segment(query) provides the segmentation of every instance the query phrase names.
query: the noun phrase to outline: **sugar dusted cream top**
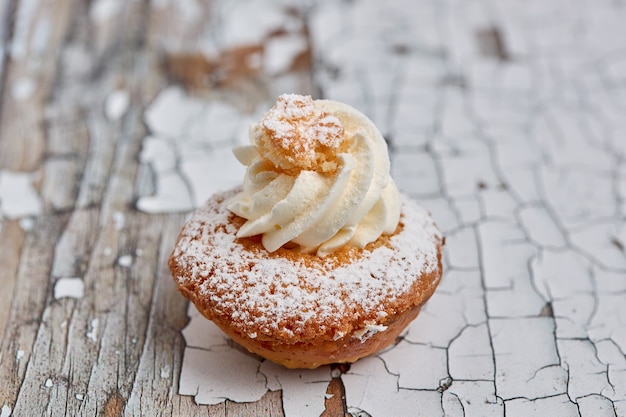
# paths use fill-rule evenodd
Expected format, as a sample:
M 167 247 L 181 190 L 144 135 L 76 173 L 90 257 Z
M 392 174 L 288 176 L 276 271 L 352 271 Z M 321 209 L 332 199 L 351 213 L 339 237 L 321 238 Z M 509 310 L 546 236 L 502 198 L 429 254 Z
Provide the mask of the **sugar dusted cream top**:
M 322 256 L 345 245 L 363 247 L 383 234 L 393 234 L 398 224 L 400 213 L 400 200 L 397 188 L 389 174 L 389 161 L 386 144 L 377 128 L 365 115 L 348 105 L 328 100 L 314 100 L 309 96 L 288 94 L 280 96 L 274 106 L 259 123 L 250 128 L 250 145 L 233 150 L 239 161 L 247 167 L 242 191 L 228 202 L 228 210 L 247 220 L 237 233 L 238 237 L 262 235 L 262 244 L 270 253 L 288 243 L 305 252 L 314 252 Z

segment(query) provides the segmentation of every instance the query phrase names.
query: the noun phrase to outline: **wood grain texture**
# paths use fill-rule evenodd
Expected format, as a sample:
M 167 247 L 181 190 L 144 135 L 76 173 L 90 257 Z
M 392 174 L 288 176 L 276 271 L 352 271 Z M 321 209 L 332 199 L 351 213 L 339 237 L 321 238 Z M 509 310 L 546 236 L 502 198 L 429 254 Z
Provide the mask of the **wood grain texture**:
M 149 182 L 143 183 L 137 160 L 146 131 L 142 119 L 145 107 L 168 82 L 161 65 L 165 51 L 174 52 L 195 47 L 208 19 L 195 19 L 193 24 L 186 24 L 175 10 L 156 8 L 148 1 L 120 2 L 121 8 L 112 18 L 93 12 L 97 2 L 67 0 L 50 2 L 17 0 L 0 4 L 0 41 L 6 57 L 0 61 L 1 88 L 0 121 L 0 170 L 32 173 L 43 202 L 44 214 L 38 217 L 33 230 L 23 230 L 17 220 L 0 220 L 0 278 L 4 291 L 0 295 L 0 404 L 11 407 L 12 415 L 89 416 L 283 416 L 281 392 L 268 392 L 259 402 L 244 404 L 228 402 L 214 406 L 197 406 L 191 397 L 177 395 L 184 343 L 180 330 L 187 324 L 187 301 L 178 293 L 165 264 L 186 214 L 150 215 L 138 212 L 133 206 L 139 194 L 149 192 Z M 120 120 L 108 120 L 102 108 L 109 93 L 118 88 L 129 92 L 130 106 Z M 54 298 L 54 287 L 61 278 L 80 278 L 84 284 L 83 298 Z M 15 90 L 26 79 L 36 87 L 31 95 Z M 200 12 L 210 14 L 210 2 L 204 2 Z M 15 22 L 10 29 L 3 22 Z

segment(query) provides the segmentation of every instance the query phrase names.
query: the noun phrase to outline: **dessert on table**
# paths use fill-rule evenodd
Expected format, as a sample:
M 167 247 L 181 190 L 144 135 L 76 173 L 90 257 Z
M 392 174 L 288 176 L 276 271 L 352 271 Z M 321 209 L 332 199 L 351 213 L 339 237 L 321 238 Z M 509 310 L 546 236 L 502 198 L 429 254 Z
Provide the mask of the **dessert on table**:
M 365 115 L 348 105 L 330 100 L 314 100 L 309 96 L 283 94 L 258 124 L 250 128 L 250 145 L 233 149 L 235 156 L 247 169 L 242 186 L 213 195 L 184 225 L 169 261 L 171 271 L 181 293 L 191 301 L 205 317 L 215 322 L 227 335 L 253 353 L 290 368 L 312 368 L 331 363 L 350 363 L 390 346 L 417 314 L 436 289 L 442 274 L 441 256 L 444 239 L 427 211 L 398 190 L 389 173 L 390 164 L 385 140 L 376 127 Z

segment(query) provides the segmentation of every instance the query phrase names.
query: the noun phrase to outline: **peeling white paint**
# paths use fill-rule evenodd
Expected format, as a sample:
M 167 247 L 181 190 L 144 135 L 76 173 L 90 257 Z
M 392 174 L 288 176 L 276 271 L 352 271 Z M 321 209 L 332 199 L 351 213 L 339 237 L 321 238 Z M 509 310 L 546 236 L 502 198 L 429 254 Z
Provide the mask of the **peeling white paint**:
M 292 371 L 267 361 L 262 361 L 245 353 L 241 349 L 234 348 L 228 338 L 214 323 L 203 318 L 194 306 L 190 304 L 188 313 L 191 320 L 183 331 L 186 343 L 186 347 L 182 365 L 179 392 L 185 395 L 194 395 L 196 403 L 205 404 L 215 404 L 223 402 L 224 398 L 242 402 L 259 400 L 269 390 L 282 390 L 283 406 L 287 415 L 297 415 L 305 417 L 317 417 L 323 412 L 325 396 L 328 384 L 332 378 L 329 365 L 315 370 L 306 370 Z
M 429 391 L 398 389 L 398 378 L 386 371 L 384 362 L 380 358 L 370 357 L 359 361 L 351 366 L 350 371 L 342 376 L 346 391 L 346 398 L 348 406 L 360 409 L 374 416 L 394 415 L 401 416 L 420 416 L 443 417 L 443 410 L 441 406 L 441 393 L 435 390 Z
M 0 410 L 0 417 L 10 417 L 12 413 L 12 407 L 6 404 L 4 404 Z
M 123 1 L 119 0 L 96 0 L 90 5 L 89 15 L 92 22 L 101 24 L 117 16 L 121 11 L 123 7 Z
M 83 297 L 84 291 L 84 283 L 81 278 L 66 277 L 59 278 L 55 284 L 54 291 L 54 299 L 67 298 L 72 298 L 79 299 Z
M 123 267 L 124 268 L 129 268 L 133 265 L 134 259 L 132 255 L 128 254 L 119 257 L 117 262 L 119 266 Z
M 112 217 L 115 230 L 119 231 L 120 230 L 124 228 L 125 224 L 125 217 L 124 213 L 119 211 L 114 211 Z
M 104 111 L 106 116 L 108 120 L 115 121 L 121 119 L 127 111 L 130 103 L 130 96 L 129 92 L 125 90 L 119 89 L 120 90 L 115 90 L 110 93 L 105 100 L 104 107 Z
M 297 35 L 283 36 L 272 38 L 265 43 L 264 56 L 264 67 L 267 73 L 274 75 L 279 74 L 289 69 L 296 57 L 306 49 L 306 41 L 302 35 Z
M 22 230 L 26 232 L 32 231 L 35 225 L 35 220 L 31 217 L 24 217 L 20 219 L 19 224 Z
M 324 401 L 326 398 L 326 391 L 331 379 L 330 370 L 330 366 L 324 366 L 314 370 L 289 370 L 281 366 L 268 361 L 263 361 L 258 371 L 267 379 L 267 388 L 270 390 L 282 390 L 283 408 L 286 416 L 318 417 L 324 412 Z
M 42 212 L 42 203 L 40 197 L 35 189 L 33 185 L 33 174 L 21 173 L 4 170 L 0 170 L 0 218 L 5 217 L 11 219 L 15 219 L 27 216 L 36 216 Z
M 170 138 L 180 138 L 181 134 L 186 133 L 190 121 L 199 115 L 203 107 L 203 103 L 198 100 L 188 97 L 179 87 L 171 87 L 158 94 L 153 103 L 149 106 L 144 115 L 144 118 L 148 127 L 152 133 Z
M 86 337 L 94 342 L 98 342 L 97 341 L 99 322 L 99 318 L 95 318 L 90 321 L 89 328 L 85 335 Z
M 258 400 L 266 393 L 265 378 L 258 371 L 260 361 L 227 347 L 222 349 L 210 351 L 194 348 L 186 348 L 183 360 L 179 389 L 179 393 L 185 395 L 194 395 L 197 403 L 202 404 L 217 404 L 223 402 L 225 398 L 240 402 L 249 402 Z
M 36 91 L 37 87 L 33 79 L 26 77 L 19 77 L 11 86 L 11 95 L 13 99 L 19 102 L 26 101 L 32 97 Z

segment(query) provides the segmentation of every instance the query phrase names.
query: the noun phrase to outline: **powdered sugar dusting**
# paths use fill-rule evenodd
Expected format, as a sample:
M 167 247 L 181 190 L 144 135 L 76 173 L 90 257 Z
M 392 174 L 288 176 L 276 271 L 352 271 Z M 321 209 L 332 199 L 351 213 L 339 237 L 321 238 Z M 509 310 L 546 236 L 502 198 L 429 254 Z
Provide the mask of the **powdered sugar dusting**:
M 261 152 L 265 156 L 278 167 L 289 169 L 295 166 L 301 169 L 315 169 L 319 159 L 325 159 L 323 147 L 334 149 L 338 149 L 344 141 L 344 129 L 341 121 L 335 116 L 317 108 L 311 96 L 303 96 L 295 94 L 284 94 L 279 97 L 274 105 L 257 127 L 257 131 L 263 142 Z
M 209 304 L 216 313 L 229 317 L 230 324 L 242 333 L 254 333 L 290 337 L 302 335 L 307 327 L 317 326 L 317 334 L 327 334 L 330 340 L 339 332 L 350 332 L 365 320 L 370 330 L 384 323 L 385 308 L 394 308 L 394 300 L 409 291 L 419 276 L 438 267 L 438 246 L 441 236 L 427 213 L 405 197 L 403 207 L 404 229 L 390 238 L 390 247 L 382 245 L 371 251 L 364 250 L 361 256 L 339 265 L 333 265 L 333 258 L 320 258 L 318 265 L 278 256 L 261 256 L 245 249 L 235 237 L 237 227 L 229 221 L 230 215 L 222 201 L 235 194 L 237 189 L 215 196 L 196 212 L 185 227 L 172 257 L 185 272 L 174 277 L 180 285 L 195 288 L 195 295 Z
M 296 94 L 282 94 L 278 99 L 272 111 L 273 116 L 291 119 L 296 119 L 307 118 L 315 114 L 315 107 L 312 98 L 309 96 L 304 96 Z

